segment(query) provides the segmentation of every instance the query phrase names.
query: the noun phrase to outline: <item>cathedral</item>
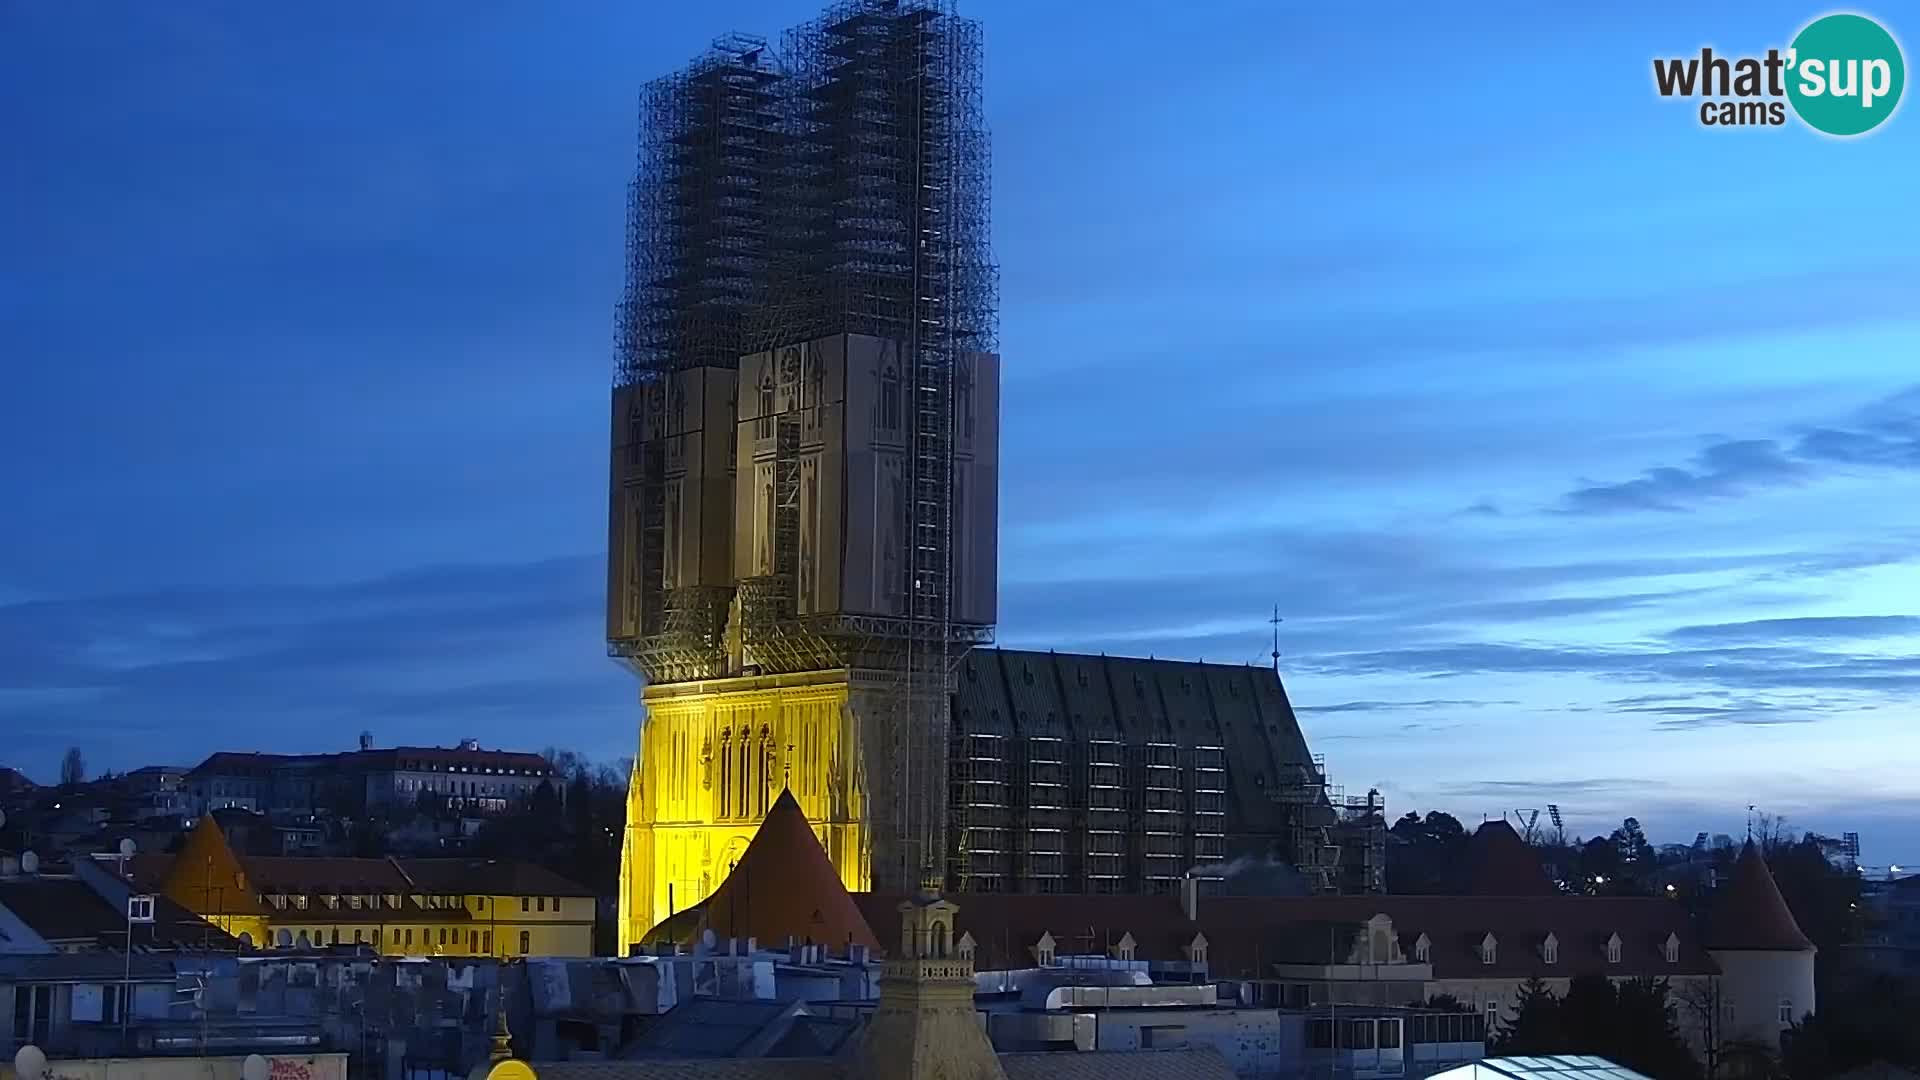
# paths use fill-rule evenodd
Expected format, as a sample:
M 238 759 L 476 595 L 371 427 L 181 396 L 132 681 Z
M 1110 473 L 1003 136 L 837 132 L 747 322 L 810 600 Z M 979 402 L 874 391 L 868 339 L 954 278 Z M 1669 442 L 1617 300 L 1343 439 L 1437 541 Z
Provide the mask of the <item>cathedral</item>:
M 737 33 L 642 90 L 639 165 L 629 189 L 626 288 L 618 308 L 609 469 L 608 648 L 644 681 L 620 892 L 621 949 L 720 887 L 782 792 L 791 792 L 845 888 L 855 891 L 1170 893 L 1184 874 L 1238 860 L 1307 868 L 1319 889 L 1335 888 L 1337 809 L 1273 670 L 996 648 L 1000 371 L 979 24 L 935 0 L 844 0 L 772 42 Z

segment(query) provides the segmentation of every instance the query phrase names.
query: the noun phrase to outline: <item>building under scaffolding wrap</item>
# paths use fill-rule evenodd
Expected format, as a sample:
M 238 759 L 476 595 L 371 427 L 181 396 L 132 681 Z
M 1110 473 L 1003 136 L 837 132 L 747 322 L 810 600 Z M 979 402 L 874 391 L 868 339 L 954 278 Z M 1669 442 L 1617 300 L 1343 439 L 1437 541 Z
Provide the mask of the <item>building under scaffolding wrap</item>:
M 999 366 L 996 350 L 997 276 L 989 246 L 989 147 L 981 102 L 981 28 L 940 0 L 849 0 L 779 38 L 726 35 L 683 70 L 651 82 L 641 92 L 639 162 L 630 190 L 626 290 L 619 305 L 611 438 L 608 636 L 610 649 L 644 677 L 646 717 L 630 795 L 621 902 L 623 944 L 717 888 L 782 787 L 792 790 L 848 888 L 907 892 L 927 881 L 956 889 L 1014 886 L 1020 875 L 981 875 L 975 801 L 956 789 L 956 671 L 971 649 L 990 642 L 996 616 Z M 1178 775 L 1181 811 L 1210 823 L 1217 744 L 1123 729 L 1118 715 L 1081 726 L 1061 765 L 1086 786 L 1119 770 L 1125 789 Z M 1136 842 L 1114 888 L 1142 887 L 1179 859 L 1215 860 L 1213 849 L 1149 854 Z M 1142 787 L 1138 814 L 1122 807 L 1101 821 L 1162 822 Z M 1045 739 L 1022 742 L 1023 768 L 1046 773 Z

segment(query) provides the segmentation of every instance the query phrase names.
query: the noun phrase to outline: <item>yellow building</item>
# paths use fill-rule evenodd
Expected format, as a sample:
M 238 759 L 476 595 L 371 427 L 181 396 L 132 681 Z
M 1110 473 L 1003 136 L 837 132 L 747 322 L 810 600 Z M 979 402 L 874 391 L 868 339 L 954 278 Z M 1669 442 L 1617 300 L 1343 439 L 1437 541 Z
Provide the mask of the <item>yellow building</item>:
M 516 861 L 471 859 L 245 857 L 234 854 L 211 816 L 206 816 L 177 855 L 140 857 L 135 872 L 170 898 L 252 948 L 295 948 L 364 943 L 389 956 L 591 956 L 596 901 L 588 890 L 534 864 Z
M 755 676 L 650 686 L 644 692 L 646 715 L 630 788 L 621 878 L 619 942 L 622 954 L 643 940 L 646 930 L 711 895 L 737 863 L 783 788 L 792 792 L 842 883 L 851 891 L 865 891 L 871 879 L 871 843 L 866 825 L 861 710 L 848 707 L 850 688 L 860 688 L 860 673 L 832 670 L 784 675 Z

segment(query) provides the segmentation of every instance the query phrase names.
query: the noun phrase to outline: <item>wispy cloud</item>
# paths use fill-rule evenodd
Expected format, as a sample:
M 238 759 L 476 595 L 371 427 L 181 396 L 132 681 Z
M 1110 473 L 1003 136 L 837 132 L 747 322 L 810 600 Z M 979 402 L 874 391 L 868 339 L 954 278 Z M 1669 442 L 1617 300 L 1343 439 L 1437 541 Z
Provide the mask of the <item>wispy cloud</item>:
M 1741 622 L 1683 626 L 1665 634 L 1668 639 L 1683 642 L 1723 643 L 1770 642 L 1785 640 L 1827 639 L 1862 639 L 1913 636 L 1920 636 L 1920 616 L 1886 615 L 1878 616 L 1795 617 L 1753 620 Z
M 1646 511 L 1684 512 L 1712 499 L 1739 496 L 1759 489 L 1803 482 L 1821 471 L 1844 467 L 1920 468 L 1920 387 L 1911 388 L 1861 410 L 1847 426 L 1810 427 L 1786 443 L 1770 438 L 1715 441 L 1687 465 L 1653 467 L 1635 479 L 1610 483 L 1589 482 L 1565 494 L 1558 509 L 1568 513 L 1587 514 Z
M 1428 699 L 1411 701 L 1382 701 L 1364 700 L 1325 705 L 1294 705 L 1295 712 L 1319 712 L 1332 713 L 1355 712 L 1375 712 L 1485 707 L 1495 705 L 1511 705 L 1516 703 L 1509 700 Z

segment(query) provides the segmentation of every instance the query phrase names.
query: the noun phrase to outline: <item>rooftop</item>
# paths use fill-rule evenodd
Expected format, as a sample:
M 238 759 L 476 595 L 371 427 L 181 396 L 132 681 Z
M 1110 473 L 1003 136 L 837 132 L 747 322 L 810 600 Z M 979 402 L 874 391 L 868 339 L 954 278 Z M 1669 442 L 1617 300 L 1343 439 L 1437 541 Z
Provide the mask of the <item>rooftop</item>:
M 1740 853 L 1727 885 L 1719 890 L 1710 909 L 1706 942 L 1710 948 L 1725 950 L 1810 951 L 1815 948 L 1797 924 L 1757 846 L 1749 838 Z

